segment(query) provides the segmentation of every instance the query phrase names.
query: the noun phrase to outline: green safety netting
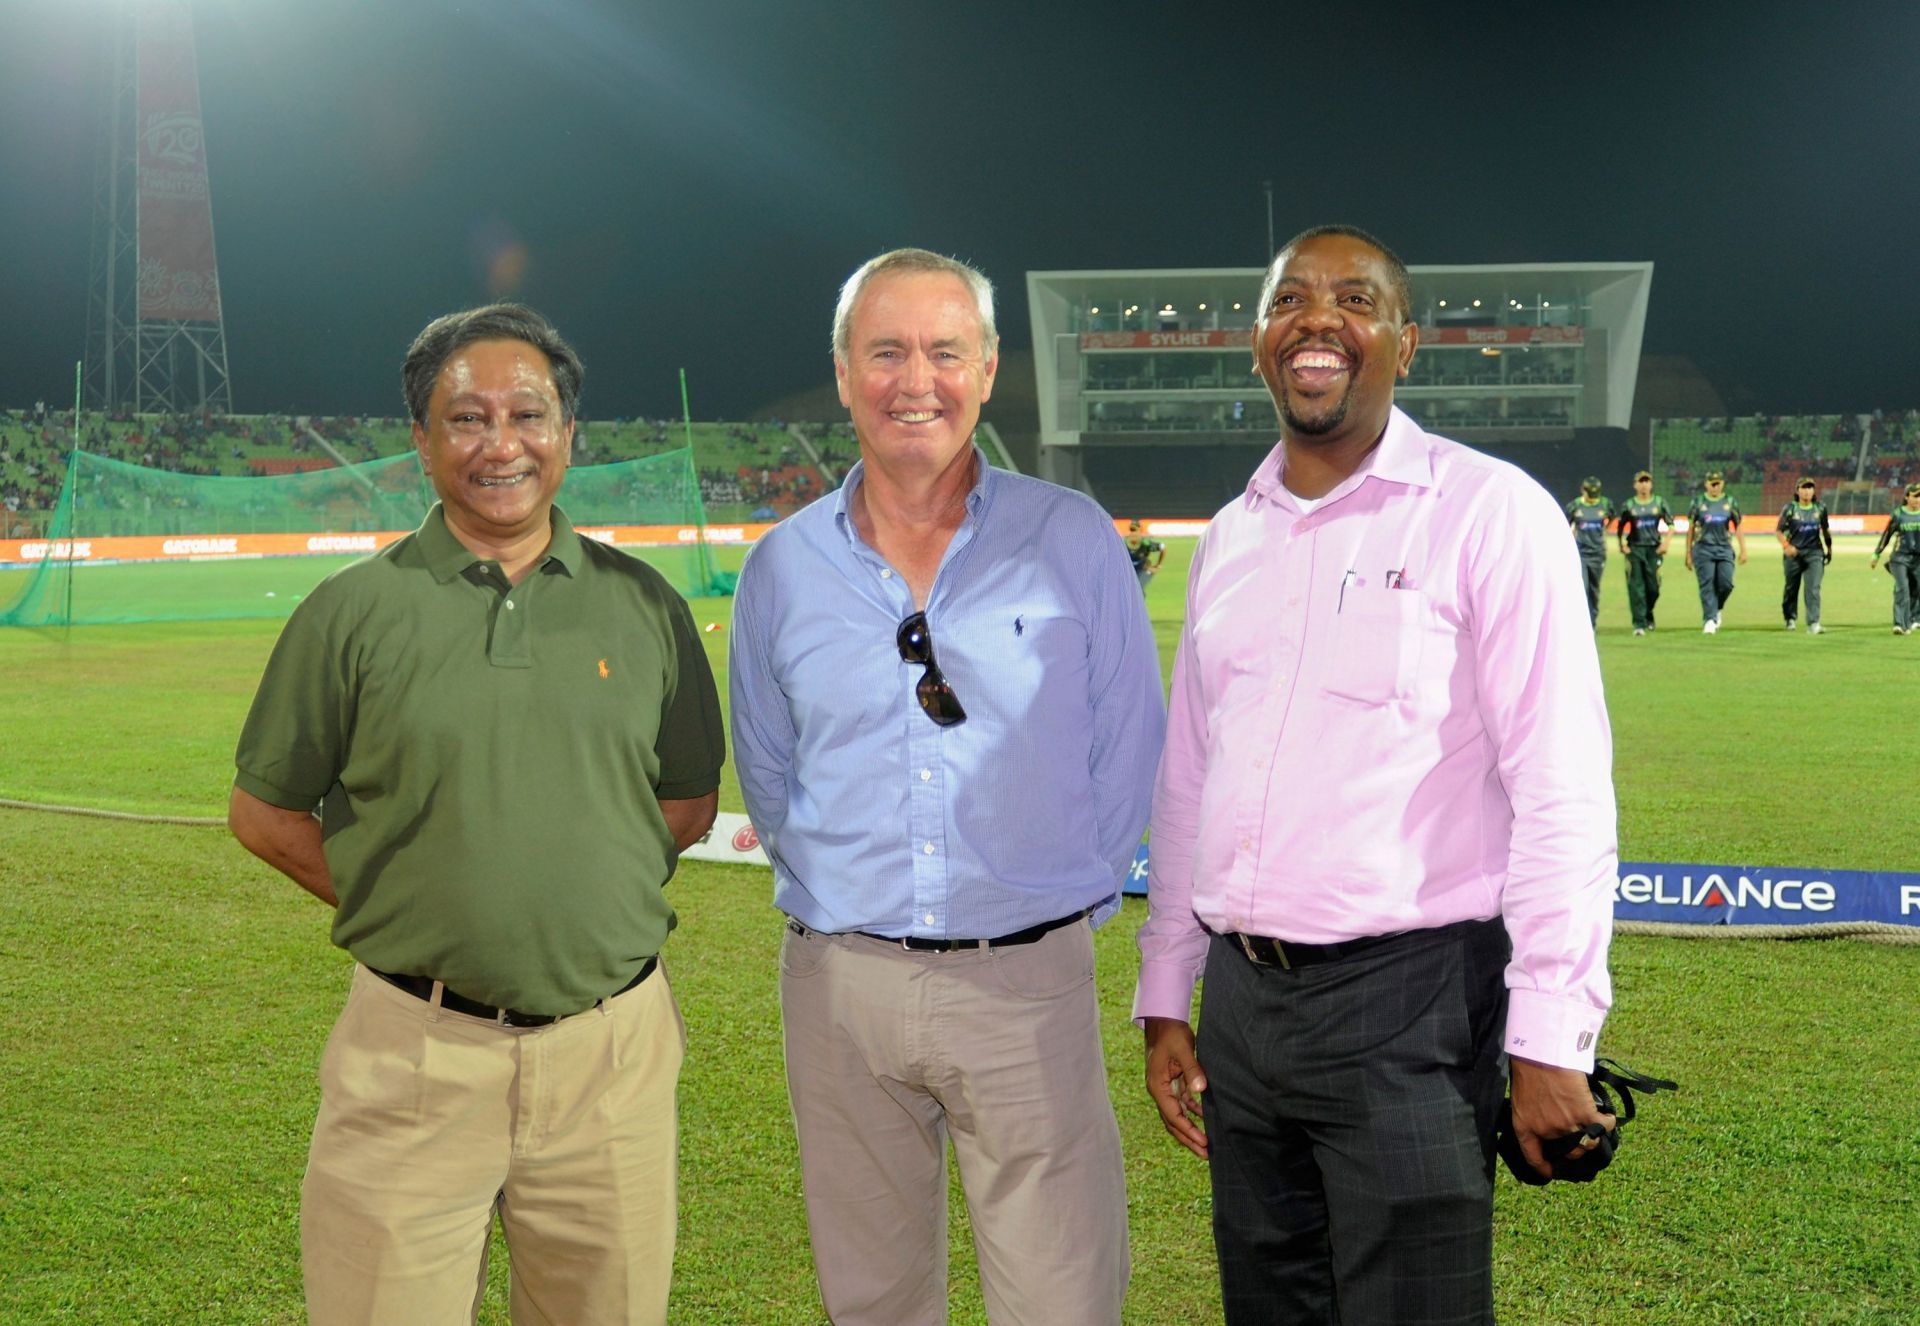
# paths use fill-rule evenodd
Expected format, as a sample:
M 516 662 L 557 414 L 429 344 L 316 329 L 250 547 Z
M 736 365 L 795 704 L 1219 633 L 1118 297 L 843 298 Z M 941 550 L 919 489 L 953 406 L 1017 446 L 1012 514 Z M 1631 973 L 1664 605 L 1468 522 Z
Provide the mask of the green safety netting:
M 42 558 L 22 571 L 0 572 L 0 625 L 36 626 L 285 616 L 318 580 L 361 555 L 349 535 L 414 529 L 435 497 L 413 452 L 350 466 L 263 477 L 210 477 L 155 470 L 77 451 L 72 456 Z M 557 500 L 577 526 L 650 525 L 704 529 L 704 510 L 691 453 L 685 449 L 615 464 L 570 469 Z M 706 542 L 695 536 L 667 546 L 629 549 L 664 573 L 681 593 L 692 596 L 725 592 Z M 93 541 L 121 537 L 192 540 L 150 560 L 124 560 L 93 546 Z M 230 555 L 226 540 L 256 535 L 340 536 L 300 541 L 298 555 Z M 76 545 L 87 545 L 88 559 L 69 556 Z

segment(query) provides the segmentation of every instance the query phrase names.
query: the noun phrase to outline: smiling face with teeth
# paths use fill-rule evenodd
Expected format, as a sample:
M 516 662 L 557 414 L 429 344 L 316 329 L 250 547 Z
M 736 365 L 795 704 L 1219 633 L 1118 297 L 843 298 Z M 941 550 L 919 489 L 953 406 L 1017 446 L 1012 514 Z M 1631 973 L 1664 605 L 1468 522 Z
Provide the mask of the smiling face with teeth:
M 1261 310 L 1255 332 L 1255 365 L 1275 402 L 1289 444 L 1356 442 L 1369 448 L 1386 428 L 1396 379 L 1406 376 L 1418 341 L 1417 327 L 1408 320 L 1387 261 L 1371 244 L 1346 234 L 1320 234 L 1301 240 L 1279 256 L 1268 305 Z
M 967 285 L 952 273 L 907 270 L 876 273 L 863 288 L 848 320 L 847 351 L 834 359 L 840 399 L 848 410 L 868 465 L 902 476 L 934 477 L 964 459 L 983 403 L 989 399 L 997 366 L 997 349 L 986 343 L 980 312 Z
M 565 418 L 548 359 L 538 348 L 520 340 L 492 339 L 470 343 L 448 357 L 435 380 L 424 427 L 416 422 L 412 438 L 442 504 L 448 527 L 472 552 L 506 562 L 513 545 L 549 536 L 551 505 L 568 468 L 574 422 Z

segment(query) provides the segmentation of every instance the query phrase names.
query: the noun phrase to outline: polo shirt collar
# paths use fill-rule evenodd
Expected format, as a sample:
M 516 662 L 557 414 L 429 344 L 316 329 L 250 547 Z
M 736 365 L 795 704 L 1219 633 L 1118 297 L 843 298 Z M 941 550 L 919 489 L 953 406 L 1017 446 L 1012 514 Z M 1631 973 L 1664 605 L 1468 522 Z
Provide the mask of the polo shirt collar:
M 438 583 L 446 583 L 460 576 L 469 568 L 485 560 L 463 545 L 446 524 L 442 502 L 435 502 L 417 532 L 416 540 L 427 567 Z M 549 545 L 541 560 L 541 566 L 550 561 L 556 563 L 571 577 L 578 574 L 583 556 L 580 538 L 570 521 L 558 505 L 551 507 Z
M 1380 441 L 1363 461 L 1359 469 L 1329 496 L 1351 490 L 1368 477 L 1423 488 L 1434 487 L 1433 463 L 1422 429 L 1398 407 L 1394 406 Z M 1283 478 L 1286 446 L 1283 441 L 1275 446 L 1250 477 L 1246 491 L 1249 502 L 1256 506 L 1263 501 L 1286 501 Z

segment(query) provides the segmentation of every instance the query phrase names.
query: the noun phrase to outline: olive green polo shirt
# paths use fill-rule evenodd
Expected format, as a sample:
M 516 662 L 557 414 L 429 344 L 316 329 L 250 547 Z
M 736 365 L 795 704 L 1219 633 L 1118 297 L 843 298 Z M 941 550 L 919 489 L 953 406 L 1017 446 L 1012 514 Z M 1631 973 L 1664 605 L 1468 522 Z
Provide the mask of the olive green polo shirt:
M 238 745 L 236 786 L 282 809 L 322 808 L 324 852 L 339 900 L 332 940 L 371 968 L 438 979 L 467 997 L 532 1013 L 573 1013 L 620 988 L 659 950 L 676 919 L 661 890 L 678 859 L 658 800 L 696 798 L 716 790 L 725 749 L 716 686 L 688 607 L 658 572 L 616 549 L 579 537 L 557 506 L 548 553 L 518 585 L 459 544 L 437 504 L 417 531 L 325 579 L 295 610 L 273 651 Z

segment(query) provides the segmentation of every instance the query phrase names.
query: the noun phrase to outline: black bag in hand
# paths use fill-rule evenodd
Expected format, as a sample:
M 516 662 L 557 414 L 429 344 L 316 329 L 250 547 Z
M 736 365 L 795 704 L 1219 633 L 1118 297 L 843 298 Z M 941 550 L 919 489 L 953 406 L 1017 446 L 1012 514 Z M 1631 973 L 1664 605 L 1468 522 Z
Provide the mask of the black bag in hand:
M 1650 1095 L 1662 1090 L 1678 1092 L 1676 1082 L 1637 1074 L 1609 1059 L 1597 1059 L 1595 1070 L 1587 1075 L 1596 1110 L 1615 1118 L 1613 1131 L 1596 1122 L 1561 1137 L 1541 1140 L 1541 1149 L 1552 1170 L 1551 1179 L 1580 1183 L 1589 1182 L 1610 1164 L 1624 1137 L 1624 1125 L 1636 1115 L 1633 1090 Z M 1497 1145 L 1499 1154 L 1516 1179 L 1528 1185 L 1543 1186 L 1551 1180 L 1542 1176 L 1527 1162 L 1512 1126 L 1511 1099 L 1502 1103 L 1497 1121 Z M 1617 1109 L 1608 1088 L 1618 1091 L 1621 1106 Z M 1596 1137 L 1598 1143 L 1589 1147 L 1581 1145 L 1586 1137 Z

